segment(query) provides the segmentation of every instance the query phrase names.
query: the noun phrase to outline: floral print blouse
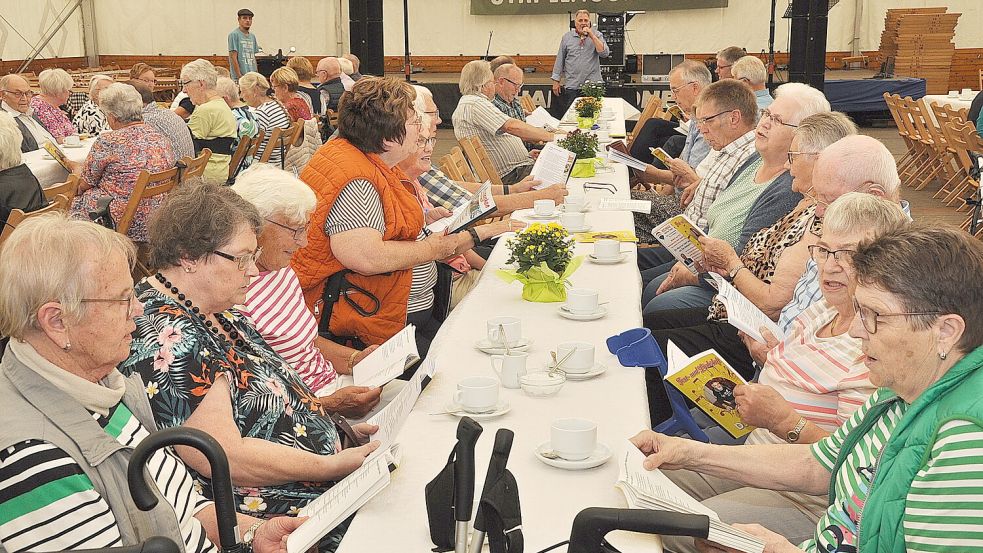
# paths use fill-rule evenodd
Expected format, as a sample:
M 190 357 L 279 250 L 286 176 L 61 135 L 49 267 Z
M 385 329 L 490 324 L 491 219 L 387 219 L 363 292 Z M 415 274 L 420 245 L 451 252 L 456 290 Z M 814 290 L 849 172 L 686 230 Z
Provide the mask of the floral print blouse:
M 90 100 L 83 105 L 76 114 L 73 121 L 75 127 L 79 134 L 85 133 L 94 136 L 102 132 L 110 129 L 107 121 L 104 115 L 95 103 Z
M 94 211 L 99 197 L 112 196 L 110 211 L 114 221 L 119 221 L 125 210 L 140 171 L 145 170 L 151 173 L 165 171 L 175 166 L 176 158 L 169 141 L 153 128 L 141 122 L 99 136 L 83 164 L 82 180 L 93 187 L 77 195 L 72 207 L 72 215 L 87 219 L 89 211 Z M 141 201 L 127 234 L 135 242 L 148 242 L 147 221 L 149 214 L 163 201 L 164 195 Z
M 137 318 L 130 356 L 119 368 L 125 375 L 139 373 L 143 379 L 156 421 L 162 429 L 183 424 L 201 402 L 218 376 L 225 375 L 230 384 L 232 416 L 243 437 L 263 439 L 285 446 L 323 455 L 333 454 L 338 434 L 334 423 L 323 412 L 314 394 L 293 369 L 264 341 L 248 318 L 233 308 L 219 315 L 238 331 L 245 345 L 235 346 L 208 329 L 202 320 L 176 301 L 160 292 L 145 280 L 137 285 L 136 292 L 144 307 L 144 314 Z M 294 482 L 264 487 L 233 487 L 239 512 L 266 518 L 281 515 L 292 515 L 330 487 L 331 483 Z M 194 472 L 196 478 L 205 484 L 208 480 Z M 211 486 L 205 485 L 206 495 Z
M 60 140 L 67 136 L 72 135 L 76 133 L 75 127 L 69 119 L 66 113 L 42 99 L 40 95 L 31 97 L 30 104 L 34 116 L 49 132 L 55 139 Z

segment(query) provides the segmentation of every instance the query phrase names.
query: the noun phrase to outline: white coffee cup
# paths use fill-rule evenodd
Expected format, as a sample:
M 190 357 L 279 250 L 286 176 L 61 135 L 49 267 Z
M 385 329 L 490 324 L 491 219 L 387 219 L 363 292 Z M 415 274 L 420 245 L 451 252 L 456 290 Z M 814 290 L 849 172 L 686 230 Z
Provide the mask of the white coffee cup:
M 592 421 L 584 419 L 569 418 L 556 420 L 551 424 L 550 439 L 550 447 L 556 455 L 566 460 L 575 461 L 587 459 L 596 450 L 597 436 L 597 425 Z
M 490 377 L 477 376 L 466 378 L 458 382 L 456 391 L 454 395 L 454 402 L 464 410 L 471 413 L 480 413 L 493 411 L 498 404 L 499 389 L 500 385 L 498 379 Z
M 520 386 L 520 377 L 527 375 L 526 364 L 528 356 L 527 352 L 512 351 L 505 355 L 495 355 L 491 356 L 490 361 L 492 367 L 498 374 L 503 387 L 517 390 Z
M 959 96 L 959 91 L 957 90 L 951 90 L 947 93 L 950 98 L 954 98 Z
M 594 346 L 586 342 L 565 342 L 557 345 L 557 361 L 560 365 L 561 370 L 568 373 L 581 374 L 589 372 L 594 367 Z
M 613 259 L 619 257 L 621 254 L 619 241 L 610 239 L 599 239 L 594 244 L 594 257 L 600 259 Z
M 973 92 L 971 88 L 965 88 L 961 90 L 961 95 L 965 97 L 965 96 L 969 96 L 973 94 Z
M 535 214 L 539 216 L 550 216 L 554 214 L 556 207 L 554 200 L 544 199 L 541 200 L 535 200 L 533 206 Z
M 487 320 L 486 325 L 488 340 L 493 344 L 499 346 L 503 346 L 507 345 L 511 347 L 516 345 L 522 340 L 521 321 L 518 317 L 504 316 L 500 316 Z
M 583 229 L 585 225 L 585 214 L 581 212 L 565 212 L 560 215 L 559 223 L 568 230 L 576 230 Z
M 566 309 L 572 313 L 579 314 L 592 314 L 596 312 L 598 308 L 598 290 L 583 288 L 572 288 L 567 291 Z
M 583 196 L 567 196 L 564 200 L 565 211 L 569 213 L 585 211 L 586 205 L 586 198 Z
M 72 134 L 74 135 L 68 135 L 64 137 L 64 145 L 69 146 L 80 146 L 80 136 Z

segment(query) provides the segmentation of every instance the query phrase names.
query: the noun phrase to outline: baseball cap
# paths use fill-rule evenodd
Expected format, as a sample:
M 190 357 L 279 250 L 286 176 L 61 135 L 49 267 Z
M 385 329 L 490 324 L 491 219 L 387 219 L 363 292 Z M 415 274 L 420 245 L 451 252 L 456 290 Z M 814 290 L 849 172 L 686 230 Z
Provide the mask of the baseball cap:
M 251 10 L 247 9 L 240 9 L 237 13 L 238 18 L 239 17 L 246 16 L 254 16 L 254 14 Z

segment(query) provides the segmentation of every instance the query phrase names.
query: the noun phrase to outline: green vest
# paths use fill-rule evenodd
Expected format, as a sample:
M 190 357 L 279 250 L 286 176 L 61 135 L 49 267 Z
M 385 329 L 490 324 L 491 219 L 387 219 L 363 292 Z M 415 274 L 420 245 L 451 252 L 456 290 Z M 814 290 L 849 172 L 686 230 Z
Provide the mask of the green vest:
M 865 553 L 902 553 L 906 552 L 905 535 L 901 530 L 907 496 L 915 476 L 926 464 L 940 427 L 953 419 L 968 420 L 983 426 L 983 370 L 983 347 L 978 347 L 963 358 L 912 403 L 891 434 L 879 457 L 874 478 L 858 528 L 858 551 Z M 836 474 L 849 453 L 863 435 L 872 428 L 897 397 L 891 395 L 870 409 L 862 422 L 843 444 L 832 474 Z M 830 501 L 833 502 L 833 475 L 830 488 Z

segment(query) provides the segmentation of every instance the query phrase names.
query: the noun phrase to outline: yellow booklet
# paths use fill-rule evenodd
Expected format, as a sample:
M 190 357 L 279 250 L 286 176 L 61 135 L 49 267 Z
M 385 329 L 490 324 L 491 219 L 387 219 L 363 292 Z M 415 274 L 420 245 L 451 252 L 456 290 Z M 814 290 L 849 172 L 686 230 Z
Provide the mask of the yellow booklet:
M 572 234 L 575 241 L 579 243 L 592 243 L 602 239 L 608 239 L 617 240 L 620 242 L 637 242 L 638 240 L 634 233 L 630 231 L 596 231 L 592 232 L 585 232 Z
M 747 383 L 718 353 L 711 349 L 692 357 L 687 356 L 670 341 L 667 345 L 668 372 L 665 380 L 679 391 L 735 438 L 739 438 L 751 432 L 755 428 L 743 422 L 737 410 L 734 390 L 738 384 Z
M 69 163 L 67 157 L 61 149 L 56 145 L 49 141 L 47 141 L 42 146 L 64 169 L 70 173 L 72 172 L 72 168 Z

